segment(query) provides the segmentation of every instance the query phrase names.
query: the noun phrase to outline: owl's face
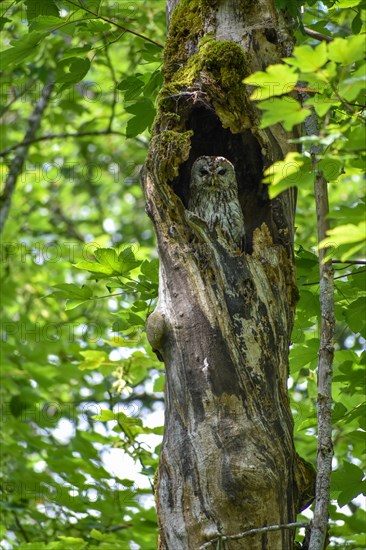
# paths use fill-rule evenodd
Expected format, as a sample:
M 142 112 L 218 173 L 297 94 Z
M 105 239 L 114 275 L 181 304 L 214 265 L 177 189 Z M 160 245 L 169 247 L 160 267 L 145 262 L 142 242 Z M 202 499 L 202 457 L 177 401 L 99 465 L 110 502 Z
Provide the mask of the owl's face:
M 222 189 L 229 188 L 236 183 L 236 178 L 234 166 L 225 157 L 207 156 L 202 156 L 197 158 L 192 167 L 191 176 L 191 183 L 198 191 L 198 188 L 203 188 Z

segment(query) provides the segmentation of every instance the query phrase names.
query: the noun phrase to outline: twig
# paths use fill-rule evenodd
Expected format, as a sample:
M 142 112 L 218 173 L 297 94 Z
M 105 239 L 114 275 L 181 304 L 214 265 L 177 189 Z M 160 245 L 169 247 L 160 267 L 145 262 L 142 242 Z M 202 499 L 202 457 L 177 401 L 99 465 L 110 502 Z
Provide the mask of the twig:
M 12 151 L 17 149 L 25 145 L 29 145 L 35 143 L 47 140 L 57 139 L 59 138 L 80 137 L 96 135 L 118 135 L 126 137 L 122 132 L 106 129 L 107 130 L 94 131 L 78 132 L 70 133 L 64 132 L 66 133 L 50 134 L 46 135 L 35 138 L 25 139 L 21 142 L 8 147 L 0 152 L 0 157 L 4 157 Z
M 199 547 L 199 550 L 204 550 L 208 548 L 215 543 L 222 542 L 220 541 L 238 540 L 251 535 L 286 529 L 303 528 L 309 526 L 308 522 L 293 522 L 295 523 L 282 524 L 262 527 L 260 528 L 254 528 L 244 532 L 233 535 L 219 535 L 213 539 L 204 544 Z
M 31 115 L 28 120 L 28 128 L 23 141 L 17 145 L 18 150 L 9 168 L 5 183 L 4 190 L 0 198 L 0 233 L 1 233 L 9 213 L 13 194 L 15 189 L 17 180 L 22 171 L 23 166 L 28 152 L 30 143 L 35 140 L 35 135 L 41 123 L 43 114 L 49 102 L 54 84 L 47 82 L 42 90 L 41 96 L 37 102 Z
M 163 48 L 163 45 L 137 32 L 127 28 L 117 23 L 112 20 L 93 11 L 83 5 L 75 3 L 70 0 L 65 0 L 70 4 L 80 9 L 81 9 L 97 18 L 109 23 L 126 32 L 132 34 L 161 48 Z
M 340 275 L 335 277 L 333 277 L 333 280 L 341 279 L 342 278 L 352 276 L 358 275 L 358 274 L 366 272 L 366 270 L 358 270 L 358 271 L 350 273 L 344 275 Z
M 317 457 L 317 467 L 314 514 L 311 530 L 309 550 L 323 550 L 326 538 L 329 516 L 328 510 L 330 499 L 330 480 L 332 468 L 333 447 L 332 438 L 332 368 L 334 353 L 334 329 L 335 325 L 334 312 L 334 273 L 331 259 L 326 259 L 328 248 L 319 248 L 320 300 L 321 319 L 320 328 L 321 333 L 317 377 L 318 381 L 317 408 L 318 434 Z M 316 206 L 318 234 L 318 244 L 326 238 L 329 227 L 328 216 L 329 212 L 328 191 L 327 182 L 323 174 L 318 168 L 318 158 L 322 151 L 321 146 L 312 146 L 310 151 L 315 175 L 314 186 L 314 191 Z M 308 135 L 320 135 L 316 114 L 313 109 L 311 114 L 305 121 L 305 127 Z
M 347 101 L 341 97 L 335 85 L 331 83 L 330 83 L 332 90 L 336 97 L 340 102 L 343 106 L 345 110 L 346 111 L 350 114 L 352 115 L 356 114 L 357 111 L 351 108 Z
M 15 522 L 25 541 L 28 543 L 30 542 L 29 538 L 19 519 L 17 514 L 13 510 L 13 514 L 15 521 Z
M 134 527 L 134 524 L 130 523 L 131 524 L 126 524 L 116 525 L 106 528 L 105 531 L 107 533 L 115 532 L 121 530 L 129 528 Z
M 115 115 L 115 111 L 118 97 L 118 91 L 117 89 L 118 83 L 116 75 L 113 64 L 110 57 L 108 50 L 109 46 L 104 36 L 103 40 L 105 48 L 105 55 L 108 67 L 114 84 L 113 91 L 113 96 L 111 108 L 111 113 L 108 125 L 108 130 L 111 131 Z
M 14 0 L 14 1 L 9 4 L 11 5 L 7 5 L 4 12 L 0 14 L 1 17 L 4 17 L 7 12 L 16 2 L 16 0 Z
M 324 41 L 329 43 L 333 41 L 333 38 L 316 31 L 311 29 L 307 27 L 304 27 L 304 32 L 309 36 L 320 41 Z
M 349 264 L 344 268 L 338 268 L 340 269 L 344 269 L 352 265 L 366 265 L 366 260 L 349 260 L 345 262 L 343 261 L 333 259 L 332 262 L 334 264 Z
M 361 273 L 362 273 L 366 272 L 366 270 L 360 270 L 358 271 L 341 275 L 334 277 L 333 276 L 333 280 L 341 279 L 345 277 L 355 276 Z M 320 281 L 315 281 L 313 282 L 308 283 L 304 283 L 300 286 L 308 286 L 319 285 Z

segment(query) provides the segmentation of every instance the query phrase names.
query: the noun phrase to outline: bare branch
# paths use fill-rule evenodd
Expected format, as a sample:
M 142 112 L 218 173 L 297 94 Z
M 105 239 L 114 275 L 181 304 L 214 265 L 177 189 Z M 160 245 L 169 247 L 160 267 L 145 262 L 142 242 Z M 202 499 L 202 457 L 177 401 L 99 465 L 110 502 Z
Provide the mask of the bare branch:
M 233 535 L 219 535 L 213 539 L 204 544 L 200 546 L 199 550 L 204 550 L 210 548 L 213 544 L 225 541 L 232 540 L 238 540 L 251 535 L 286 529 L 306 528 L 309 524 L 306 522 L 293 522 L 295 523 L 282 524 L 262 527 L 260 528 L 254 528 L 244 532 Z
M 328 509 L 330 498 L 330 479 L 332 468 L 333 447 L 332 438 L 332 398 L 331 394 L 332 384 L 332 367 L 334 352 L 334 289 L 332 260 L 328 260 L 323 263 L 327 249 L 319 249 L 320 293 L 321 325 L 321 336 L 318 366 L 318 395 L 317 399 L 318 411 L 318 444 L 316 490 L 314 517 L 310 540 L 309 550 L 321 550 L 324 546 L 327 532 L 328 520 Z M 326 236 L 328 225 L 327 215 L 329 210 L 327 182 L 321 172 L 316 173 L 314 189 L 318 222 L 318 242 L 322 241 Z
M 318 431 L 317 465 L 316 488 L 314 515 L 310 537 L 309 550 L 323 550 L 327 534 L 329 515 L 328 510 L 330 499 L 330 480 L 332 468 L 333 447 L 332 436 L 332 368 L 334 353 L 334 329 L 335 325 L 334 310 L 334 272 L 331 259 L 327 259 L 328 248 L 319 248 L 320 300 L 321 322 L 320 329 L 321 333 L 318 366 L 318 384 L 317 407 Z M 328 214 L 329 210 L 327 181 L 317 165 L 319 156 L 322 151 L 321 146 L 312 146 L 311 151 L 313 167 L 315 175 L 314 191 L 316 206 L 318 233 L 318 243 L 325 239 L 329 228 Z M 311 115 L 304 121 L 307 135 L 320 134 L 316 113 L 312 110 Z
M 333 41 L 333 38 L 316 31 L 311 29 L 307 27 L 304 27 L 304 32 L 309 36 L 320 41 L 324 41 L 329 43 Z
M 41 123 L 43 114 L 49 102 L 54 85 L 49 82 L 44 86 L 40 97 L 35 106 L 33 111 L 30 116 L 28 122 L 28 128 L 23 141 L 16 146 L 18 150 L 11 164 L 6 178 L 4 190 L 0 198 L 0 233 L 1 233 L 9 213 L 12 198 L 16 185 L 17 180 L 22 171 L 25 159 L 26 159 L 30 144 L 34 141 L 36 133 Z

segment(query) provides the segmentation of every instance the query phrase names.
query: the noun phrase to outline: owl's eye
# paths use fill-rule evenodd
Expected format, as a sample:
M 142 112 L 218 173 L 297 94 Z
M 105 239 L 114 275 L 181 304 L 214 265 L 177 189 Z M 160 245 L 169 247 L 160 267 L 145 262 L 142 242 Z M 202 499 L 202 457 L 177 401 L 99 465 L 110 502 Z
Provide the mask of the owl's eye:
M 220 168 L 217 172 L 218 175 L 225 175 L 227 170 L 224 168 Z
M 209 174 L 209 171 L 207 169 L 203 168 L 201 168 L 200 173 L 201 176 L 204 176 Z

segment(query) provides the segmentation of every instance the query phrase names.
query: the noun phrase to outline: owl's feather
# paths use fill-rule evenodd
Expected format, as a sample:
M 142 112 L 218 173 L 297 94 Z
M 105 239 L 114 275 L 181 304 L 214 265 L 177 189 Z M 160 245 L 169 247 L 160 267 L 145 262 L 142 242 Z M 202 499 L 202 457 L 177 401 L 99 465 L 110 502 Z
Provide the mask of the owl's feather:
M 238 186 L 234 167 L 225 157 L 204 156 L 197 158 L 192 167 L 190 186 L 190 197 L 188 208 L 206 222 L 211 231 L 216 230 L 218 237 L 223 237 L 227 244 L 241 248 L 244 237 L 244 218 L 238 198 Z

